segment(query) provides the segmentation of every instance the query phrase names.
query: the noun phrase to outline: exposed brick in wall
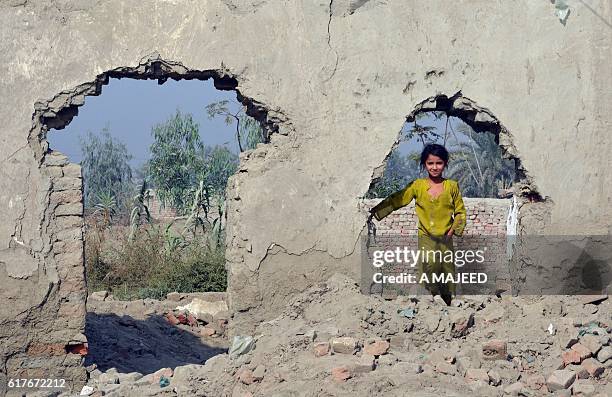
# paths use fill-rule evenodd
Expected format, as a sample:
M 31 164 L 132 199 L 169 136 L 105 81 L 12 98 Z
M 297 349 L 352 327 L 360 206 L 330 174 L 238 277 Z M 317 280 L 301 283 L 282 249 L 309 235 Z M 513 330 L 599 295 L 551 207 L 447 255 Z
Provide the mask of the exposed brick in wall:
M 469 198 L 463 198 L 467 214 L 467 223 L 464 231 L 463 238 L 454 238 L 454 250 L 478 250 L 486 247 L 485 261 L 481 264 L 471 265 L 470 272 L 486 272 L 492 284 L 500 288 L 508 287 L 509 281 L 509 270 L 506 265 L 506 223 L 512 203 L 511 199 Z M 370 239 L 369 252 L 378 249 L 393 249 L 401 242 L 406 245 L 416 245 L 416 237 L 418 230 L 418 219 L 415 212 L 415 205 L 414 202 L 395 211 L 376 224 L 376 239 Z M 372 199 L 362 201 L 362 210 L 367 211 L 379 203 L 382 199 Z M 399 273 L 406 270 L 406 266 L 399 266 L 395 268 L 386 268 L 386 274 Z M 458 293 L 465 292 L 459 289 Z M 412 273 L 417 269 L 411 269 Z

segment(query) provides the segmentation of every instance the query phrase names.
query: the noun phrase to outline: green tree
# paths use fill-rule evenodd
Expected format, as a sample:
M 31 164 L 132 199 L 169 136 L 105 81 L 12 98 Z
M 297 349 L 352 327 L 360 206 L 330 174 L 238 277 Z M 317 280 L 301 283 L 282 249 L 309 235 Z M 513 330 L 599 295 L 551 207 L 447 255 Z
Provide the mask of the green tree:
M 368 198 L 386 197 L 391 194 L 403 188 L 412 180 L 418 178 L 419 173 L 418 162 L 415 162 L 416 153 L 410 153 L 403 157 L 397 147 L 391 153 L 387 161 L 383 175 L 379 181 L 371 187 L 366 196 Z
M 258 143 L 262 143 L 266 141 L 266 135 L 259 122 L 248 116 L 244 112 L 244 107 L 242 106 L 237 110 L 230 110 L 228 99 L 211 103 L 205 107 L 209 120 L 221 115 L 228 126 L 236 122 L 236 139 L 240 152 L 255 148 Z
M 152 183 L 155 187 L 157 196 L 162 203 L 171 205 L 180 213 L 185 213 L 193 199 L 193 190 L 198 183 L 197 176 L 202 172 L 204 164 L 201 154 L 204 150 L 204 146 L 200 139 L 198 125 L 193 119 L 192 114 L 182 114 L 178 109 L 173 117 L 162 123 L 155 125 L 152 129 L 154 141 L 150 148 L 151 156 L 148 166 L 148 172 Z
M 508 186 L 515 178 L 515 169 L 513 161 L 502 157 L 501 148 L 496 144 L 494 134 L 487 132 L 473 133 L 469 126 L 463 124 L 458 127 L 459 131 L 469 137 L 469 141 L 457 142 L 451 156 L 446 176 L 457 180 L 465 196 L 476 197 L 487 197 L 494 198 L 498 197 L 499 190 Z
M 124 208 L 130 197 L 132 171 L 129 162 L 132 157 L 128 152 L 125 144 L 112 138 L 106 126 L 98 136 L 89 131 L 85 138 L 80 137 L 80 146 L 83 157 L 81 163 L 84 182 L 84 200 L 86 208 L 91 208 L 97 205 L 100 197 L 106 198 L 108 203 L 112 197 L 117 207 Z

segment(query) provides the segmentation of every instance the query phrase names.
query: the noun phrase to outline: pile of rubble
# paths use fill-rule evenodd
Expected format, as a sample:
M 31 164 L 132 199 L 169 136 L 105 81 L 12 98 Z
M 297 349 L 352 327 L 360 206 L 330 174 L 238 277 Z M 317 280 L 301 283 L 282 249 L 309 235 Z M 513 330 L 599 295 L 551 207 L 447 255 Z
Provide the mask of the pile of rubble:
M 291 299 L 282 315 L 260 324 L 253 335 L 235 336 L 229 345 L 229 352 L 215 355 L 203 364 L 195 363 L 150 371 L 146 376 L 101 372 L 91 384 L 95 393 L 110 395 L 277 396 L 294 395 L 331 396 L 348 395 L 491 396 L 517 395 L 612 396 L 612 348 L 610 341 L 612 318 L 611 302 L 605 297 L 550 296 L 546 297 L 480 296 L 458 297 L 449 308 L 439 297 L 415 296 L 387 300 L 377 296 L 363 296 L 352 280 L 336 274 L 328 282 L 311 288 Z M 200 320 L 189 310 L 173 301 L 175 310 L 166 319 L 177 318 L 177 327 L 197 329 L 216 326 L 215 316 Z

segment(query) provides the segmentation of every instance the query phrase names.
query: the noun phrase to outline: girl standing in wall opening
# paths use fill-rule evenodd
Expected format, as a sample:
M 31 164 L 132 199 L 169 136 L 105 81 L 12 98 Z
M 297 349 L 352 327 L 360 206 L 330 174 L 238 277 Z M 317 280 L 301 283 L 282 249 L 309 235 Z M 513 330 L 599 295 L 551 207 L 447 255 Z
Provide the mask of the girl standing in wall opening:
M 379 221 L 394 211 L 409 204 L 414 198 L 416 213 L 419 221 L 418 230 L 418 249 L 446 252 L 447 250 L 454 251 L 452 239 L 453 235 L 461 236 L 466 225 L 466 212 L 457 181 L 441 177 L 448 162 L 449 154 L 444 146 L 437 144 L 427 144 L 421 154 L 420 165 L 428 171 L 428 177 L 412 181 L 403 189 L 392 194 L 370 210 L 369 222 L 373 216 Z M 430 255 L 428 258 L 419 260 L 418 271 L 418 280 L 424 272 L 430 282 L 424 282 L 425 287 L 434 295 L 440 295 L 447 305 L 450 305 L 452 297 L 455 293 L 455 284 L 451 281 L 444 283 L 439 282 L 435 283 L 431 282 L 433 273 L 454 274 L 455 270 L 454 261 L 444 261 L 447 255 Z

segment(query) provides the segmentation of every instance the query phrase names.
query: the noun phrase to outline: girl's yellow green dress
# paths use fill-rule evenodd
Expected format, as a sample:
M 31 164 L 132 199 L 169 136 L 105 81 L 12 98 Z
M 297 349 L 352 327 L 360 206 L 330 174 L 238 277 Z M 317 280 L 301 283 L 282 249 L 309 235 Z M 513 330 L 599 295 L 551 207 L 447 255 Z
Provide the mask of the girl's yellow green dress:
M 419 249 L 428 250 L 454 251 L 452 239 L 445 235 L 452 229 L 455 235 L 462 236 L 466 223 L 466 212 L 461 194 L 457 182 L 450 179 L 443 180 L 443 191 L 436 197 L 432 197 L 429 192 L 430 184 L 427 178 L 413 180 L 403 189 L 390 195 L 372 209 L 373 216 L 379 221 L 395 210 L 407 205 L 414 199 L 416 213 L 419 221 L 418 232 Z M 455 273 L 454 261 L 434 260 L 430 256 L 427 260 L 419 261 L 419 276 L 424 273 L 428 274 L 428 279 L 431 280 L 431 273 Z M 455 285 L 451 282 L 441 284 L 425 283 L 425 287 L 433 294 L 455 294 Z

